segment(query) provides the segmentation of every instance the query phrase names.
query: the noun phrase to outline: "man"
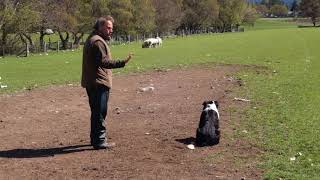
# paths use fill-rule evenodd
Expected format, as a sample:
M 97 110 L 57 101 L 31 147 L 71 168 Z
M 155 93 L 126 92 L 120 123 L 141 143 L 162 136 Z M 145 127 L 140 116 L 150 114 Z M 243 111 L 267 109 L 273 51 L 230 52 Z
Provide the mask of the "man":
M 110 15 L 106 17 L 102 17 L 97 20 L 94 26 L 94 31 L 90 35 L 86 41 L 84 46 L 83 53 L 82 78 L 81 83 L 82 87 L 86 88 L 87 94 L 89 99 L 89 103 L 91 111 L 91 130 L 90 134 L 91 144 L 95 149 L 104 149 L 111 148 L 115 143 L 107 143 L 106 136 L 106 128 L 105 121 L 107 114 L 108 102 L 110 89 L 112 88 L 112 73 L 111 69 L 124 67 L 128 63 L 132 56 L 131 52 L 125 60 L 113 60 L 111 54 L 110 50 L 106 42 L 110 40 L 113 32 L 113 26 L 114 20 Z

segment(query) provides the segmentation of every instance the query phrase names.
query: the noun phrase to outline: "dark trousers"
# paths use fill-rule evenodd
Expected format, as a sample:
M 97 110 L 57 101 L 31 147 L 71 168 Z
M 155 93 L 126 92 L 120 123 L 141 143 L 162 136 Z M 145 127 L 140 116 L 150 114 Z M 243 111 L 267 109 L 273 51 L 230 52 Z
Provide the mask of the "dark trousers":
M 106 142 L 106 122 L 105 124 L 107 113 L 109 94 L 110 89 L 108 87 L 101 85 L 97 85 L 96 87 L 90 88 L 86 88 L 87 93 L 89 98 L 89 102 L 91 111 L 91 129 L 90 134 L 91 144 L 93 145 L 97 145 Z

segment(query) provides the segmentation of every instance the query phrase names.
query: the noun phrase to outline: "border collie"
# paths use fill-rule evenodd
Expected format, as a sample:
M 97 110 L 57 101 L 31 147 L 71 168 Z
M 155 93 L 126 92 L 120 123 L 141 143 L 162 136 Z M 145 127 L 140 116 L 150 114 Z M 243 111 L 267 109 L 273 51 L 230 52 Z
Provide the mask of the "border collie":
M 196 132 L 196 145 L 201 147 L 202 146 L 210 146 L 218 144 L 220 139 L 219 122 L 219 116 L 218 107 L 219 105 L 217 101 L 204 101 L 202 105 L 203 105 L 203 109 L 201 115 L 199 125 Z

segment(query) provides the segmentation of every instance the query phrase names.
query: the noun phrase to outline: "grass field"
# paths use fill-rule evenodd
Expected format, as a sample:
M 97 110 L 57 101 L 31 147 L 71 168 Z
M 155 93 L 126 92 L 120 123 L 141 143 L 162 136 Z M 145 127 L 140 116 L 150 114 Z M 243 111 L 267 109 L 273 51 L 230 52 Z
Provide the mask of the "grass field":
M 282 29 L 293 28 L 297 28 L 298 23 L 294 22 L 292 18 L 289 19 L 285 18 L 278 19 L 276 18 L 262 18 L 257 20 L 254 26 L 245 26 L 246 31 L 260 30 L 275 29 Z
M 318 43 L 320 39 L 318 28 L 298 29 L 295 25 L 285 22 L 278 22 L 263 20 L 258 22 L 255 28 L 243 33 L 232 33 L 208 35 L 197 35 L 184 38 L 169 39 L 164 41 L 164 47 L 155 49 L 142 49 L 138 43 L 113 47 L 113 57 L 125 57 L 128 51 L 134 52 L 135 58 L 126 69 L 115 72 L 120 73 L 125 73 L 129 71 L 139 71 L 154 68 L 212 62 L 238 64 L 254 64 L 268 67 L 269 71 L 260 75 L 253 71 L 245 71 L 238 74 L 246 83 L 245 89 L 237 93 L 253 101 L 245 112 L 247 118 L 242 121 L 248 132 L 247 136 L 256 144 L 263 148 L 266 152 L 260 166 L 266 170 L 264 177 L 268 179 L 282 178 L 287 179 L 318 179 L 320 175 L 320 123 L 319 119 L 320 115 L 319 109 L 320 99 L 320 53 Z M 51 53 L 47 56 L 36 55 L 26 58 L 7 57 L 0 59 L 0 82 L 9 87 L 0 89 L 1 93 L 6 93 L 18 90 L 51 84 L 71 83 L 79 82 L 81 66 L 81 50 L 71 52 Z M 296 160 L 289 160 L 294 156 Z

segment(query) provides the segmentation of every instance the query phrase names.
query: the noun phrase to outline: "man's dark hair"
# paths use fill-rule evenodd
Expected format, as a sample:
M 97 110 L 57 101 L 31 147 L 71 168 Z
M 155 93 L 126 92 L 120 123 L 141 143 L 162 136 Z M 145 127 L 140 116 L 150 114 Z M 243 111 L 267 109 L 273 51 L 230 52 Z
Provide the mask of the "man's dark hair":
M 105 25 L 107 21 L 112 21 L 110 22 L 114 23 L 114 20 L 112 16 L 109 15 L 105 17 L 101 17 L 97 19 L 94 26 L 92 27 L 96 30 L 98 30 L 100 27 Z

